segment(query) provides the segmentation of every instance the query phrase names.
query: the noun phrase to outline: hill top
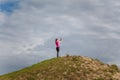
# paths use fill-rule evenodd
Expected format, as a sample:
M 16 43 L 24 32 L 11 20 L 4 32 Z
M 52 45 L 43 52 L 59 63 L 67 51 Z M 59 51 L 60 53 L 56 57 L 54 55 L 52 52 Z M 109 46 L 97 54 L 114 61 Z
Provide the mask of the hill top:
M 88 58 L 90 57 L 78 56 L 70 56 L 68 55 L 64 57 L 55 58 L 48 60 L 43 61 L 39 63 L 35 64 L 31 66 L 18 71 L 14 72 L 1 76 L 0 75 L 0 80 L 120 80 L 120 71 L 116 65 L 112 65 L 106 64 L 96 59 Z

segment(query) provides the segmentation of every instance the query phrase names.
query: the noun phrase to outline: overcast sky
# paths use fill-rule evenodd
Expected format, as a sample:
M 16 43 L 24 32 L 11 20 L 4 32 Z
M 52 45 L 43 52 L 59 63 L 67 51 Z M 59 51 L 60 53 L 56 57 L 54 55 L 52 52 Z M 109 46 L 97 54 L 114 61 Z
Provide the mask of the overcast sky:
M 120 15 L 120 0 L 0 0 L 0 74 L 4 74 L 13 71 L 18 70 L 27 66 L 34 64 L 43 60 L 51 58 L 56 57 L 55 45 L 54 42 L 55 38 L 63 38 L 63 41 L 61 45 L 61 50 L 60 55 L 63 56 L 67 54 L 74 55 L 86 56 L 101 60 L 105 63 L 112 64 L 116 64 L 120 66 Z

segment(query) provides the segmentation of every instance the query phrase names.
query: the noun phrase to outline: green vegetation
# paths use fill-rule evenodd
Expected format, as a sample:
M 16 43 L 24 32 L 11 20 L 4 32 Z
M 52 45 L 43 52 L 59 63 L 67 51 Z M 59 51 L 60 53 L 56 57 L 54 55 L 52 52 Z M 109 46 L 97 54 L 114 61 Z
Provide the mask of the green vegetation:
M 99 78 L 97 79 L 93 79 L 96 80 L 105 80 L 103 78 Z
M 0 76 L 0 80 L 120 80 L 120 72 L 117 66 L 115 65 L 111 65 L 105 64 L 99 61 L 100 60 L 95 60 L 91 58 L 79 56 L 68 56 L 68 55 L 65 57 L 54 58 L 52 59 L 43 61 L 43 62 L 38 63 L 31 66 L 18 71 L 14 72 L 4 75 Z
M 111 68 L 114 70 L 118 71 L 120 69 L 116 66 L 118 65 L 113 64 L 112 66 L 111 64 Z

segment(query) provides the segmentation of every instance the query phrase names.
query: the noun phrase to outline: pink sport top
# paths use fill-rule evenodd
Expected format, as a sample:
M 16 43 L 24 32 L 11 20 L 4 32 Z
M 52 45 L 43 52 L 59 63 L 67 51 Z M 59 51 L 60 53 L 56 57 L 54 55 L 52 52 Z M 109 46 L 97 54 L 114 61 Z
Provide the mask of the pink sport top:
M 56 42 L 55 40 L 56 47 L 60 47 L 60 45 L 61 41 L 57 40 Z

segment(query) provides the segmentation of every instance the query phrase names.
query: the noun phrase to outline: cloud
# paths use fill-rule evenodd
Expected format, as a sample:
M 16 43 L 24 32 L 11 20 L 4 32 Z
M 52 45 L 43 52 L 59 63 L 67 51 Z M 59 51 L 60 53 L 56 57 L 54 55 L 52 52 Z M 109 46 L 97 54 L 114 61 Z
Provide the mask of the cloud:
M 0 24 L 1 26 L 4 22 L 5 24 L 6 17 L 8 16 L 4 15 L 6 14 L 0 13 Z
M 10 9 L 14 10 L 10 15 L 5 13 L 2 10 L 0 13 L 0 56 L 1 56 L 0 65 L 1 66 L 0 70 L 2 70 L 1 74 L 21 68 L 35 63 L 42 60 L 49 58 L 55 57 L 56 55 L 54 40 L 57 37 L 62 37 L 63 41 L 61 47 L 61 55 L 69 54 L 74 55 L 80 55 L 87 56 L 100 59 L 101 60 L 107 63 L 116 63 L 119 65 L 120 63 L 118 62 L 120 57 L 119 52 L 120 52 L 119 47 L 120 42 L 119 41 L 120 37 L 119 28 L 120 30 L 119 23 L 120 25 L 119 6 L 120 6 L 119 1 L 115 1 L 111 0 L 108 1 L 104 0 L 95 0 L 97 1 L 91 0 L 62 0 L 58 1 L 54 0 L 26 0 L 22 1 L 19 1 L 17 5 L 20 7 L 16 9 L 12 8 Z M 17 0 L 12 0 L 12 2 L 15 2 L 19 0 Z M 2 1 L 4 0 L 0 0 L 0 2 Z M 6 8 L 3 9 L 6 10 Z M 26 63 L 21 63 L 24 62 Z

